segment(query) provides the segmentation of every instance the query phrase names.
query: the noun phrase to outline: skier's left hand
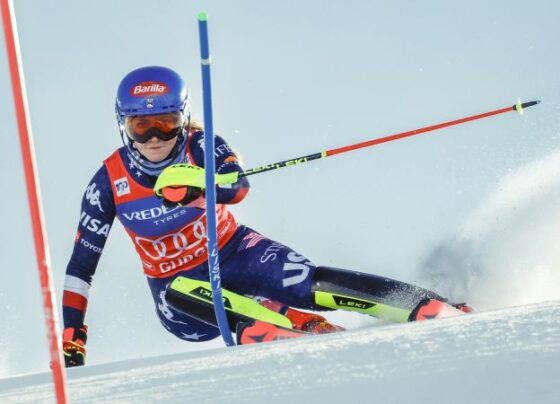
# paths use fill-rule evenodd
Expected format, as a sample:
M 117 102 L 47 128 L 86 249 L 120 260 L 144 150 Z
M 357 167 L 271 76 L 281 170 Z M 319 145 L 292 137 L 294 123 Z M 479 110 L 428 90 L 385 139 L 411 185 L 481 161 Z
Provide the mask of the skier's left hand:
M 204 203 L 204 191 L 202 188 L 191 186 L 182 186 L 174 189 L 171 187 L 167 187 L 167 189 L 162 190 L 162 197 L 164 205 L 168 207 L 182 206 L 185 207 L 203 207 Z M 167 192 L 171 191 L 173 200 L 169 200 L 166 196 L 171 197 Z

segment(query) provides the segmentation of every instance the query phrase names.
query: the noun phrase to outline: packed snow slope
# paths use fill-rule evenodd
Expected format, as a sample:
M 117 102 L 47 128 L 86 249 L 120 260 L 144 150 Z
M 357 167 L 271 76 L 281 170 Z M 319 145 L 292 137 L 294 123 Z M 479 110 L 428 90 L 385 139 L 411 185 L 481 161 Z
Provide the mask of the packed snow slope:
M 264 403 L 284 403 L 294 400 L 307 403 L 351 402 L 356 403 L 559 403 L 560 399 L 557 383 L 560 367 L 560 301 L 551 301 L 447 319 L 399 325 L 388 325 L 288 341 L 129 361 L 72 369 L 69 373 L 71 398 L 73 402 L 115 402 Z M 50 375 L 45 373 L 0 380 L 0 403 L 54 402 Z

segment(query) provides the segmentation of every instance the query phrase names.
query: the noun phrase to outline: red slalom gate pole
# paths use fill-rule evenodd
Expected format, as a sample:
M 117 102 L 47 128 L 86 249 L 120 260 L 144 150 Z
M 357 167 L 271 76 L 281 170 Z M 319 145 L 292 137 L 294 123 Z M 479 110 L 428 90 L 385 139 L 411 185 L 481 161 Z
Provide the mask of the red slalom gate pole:
M 342 153 L 396 140 L 417 135 L 428 132 L 480 119 L 508 112 L 517 111 L 521 112 L 523 108 L 527 108 L 541 102 L 539 101 L 532 101 L 523 104 L 519 103 L 515 105 L 502 108 L 488 112 L 446 122 L 426 127 L 405 132 L 356 144 L 326 151 L 325 153 L 327 157 Z
M 57 312 L 54 308 L 55 296 L 52 281 L 48 249 L 42 211 L 39 186 L 28 107 L 25 91 L 25 86 L 14 11 L 12 0 L 0 0 L 3 27 L 10 73 L 20 141 L 33 231 L 36 255 L 43 301 L 45 319 L 49 344 L 52 371 L 57 402 L 60 404 L 68 402 L 66 380 L 61 351 L 59 346 L 58 319 Z
M 240 177 L 248 176 L 299 164 L 340 154 L 397 140 L 441 129 L 448 127 L 505 113 L 515 111 L 523 114 L 523 109 L 539 104 L 539 100 L 522 103 L 519 101 L 515 105 L 502 108 L 479 114 L 416 129 L 366 141 L 359 143 L 328 150 L 277 162 L 246 170 L 238 175 Z

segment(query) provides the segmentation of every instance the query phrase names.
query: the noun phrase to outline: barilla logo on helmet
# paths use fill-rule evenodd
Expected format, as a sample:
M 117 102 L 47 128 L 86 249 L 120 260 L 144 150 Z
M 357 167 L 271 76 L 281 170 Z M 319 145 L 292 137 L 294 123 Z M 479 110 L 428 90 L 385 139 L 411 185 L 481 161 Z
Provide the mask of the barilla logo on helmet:
M 164 83 L 155 81 L 148 81 L 146 82 L 142 82 L 138 84 L 131 88 L 130 93 L 133 96 L 143 97 L 148 96 L 155 96 L 167 94 L 170 88 Z

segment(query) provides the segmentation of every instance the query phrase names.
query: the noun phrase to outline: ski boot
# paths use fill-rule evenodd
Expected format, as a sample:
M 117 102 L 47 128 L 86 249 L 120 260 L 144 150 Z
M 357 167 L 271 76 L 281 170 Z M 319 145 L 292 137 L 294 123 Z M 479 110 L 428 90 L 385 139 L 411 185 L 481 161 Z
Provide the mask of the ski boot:
M 238 323 L 236 331 L 237 341 L 237 345 L 245 345 L 289 339 L 297 338 L 309 335 L 309 333 L 299 330 L 293 329 L 289 329 L 269 323 L 256 320 L 246 322 Z
M 326 318 L 317 314 L 304 312 L 291 308 L 286 311 L 285 315 L 292 323 L 292 327 L 295 329 L 314 334 L 320 334 L 331 333 L 345 330 L 344 328 L 330 323 L 326 320 Z
M 473 312 L 472 308 L 463 303 L 454 305 L 435 299 L 426 299 L 419 304 L 411 313 L 409 317 L 409 321 L 419 321 L 431 319 L 438 319 L 457 316 Z
M 280 326 L 258 320 L 254 320 L 238 324 L 236 331 L 238 345 L 244 345 L 290 339 L 302 337 L 307 335 L 331 333 L 345 330 L 344 328 L 330 323 L 322 316 L 316 314 L 299 311 L 289 307 L 283 314 L 292 322 L 292 329 L 285 328 Z M 267 302 L 263 304 L 272 309 L 279 308 L 274 306 L 275 302 Z M 285 305 L 281 308 L 285 309 Z
M 259 303 L 271 310 L 281 313 L 291 321 L 293 329 L 315 334 L 321 334 L 346 330 L 344 328 L 330 323 L 326 319 L 326 318 L 317 314 L 300 311 L 278 302 L 266 299 Z

